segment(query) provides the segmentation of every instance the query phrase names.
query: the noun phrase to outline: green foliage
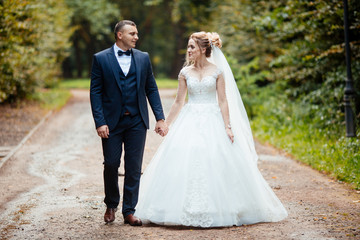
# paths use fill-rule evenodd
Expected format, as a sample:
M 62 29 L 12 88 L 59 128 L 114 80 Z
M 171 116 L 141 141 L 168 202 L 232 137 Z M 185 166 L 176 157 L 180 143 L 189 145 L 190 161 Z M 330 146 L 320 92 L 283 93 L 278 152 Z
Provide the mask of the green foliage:
M 1 1 L 0 34 L 0 72 L 1 76 L 0 81 L 0 103 L 6 100 L 11 101 L 23 97 L 27 94 L 33 92 L 36 86 L 50 86 L 54 84 L 60 74 L 60 64 L 67 54 L 66 50 L 70 47 L 68 40 L 72 31 L 67 29 L 69 24 L 70 14 L 63 1 L 55 0 L 42 1 L 28 0 L 13 0 L 11 1 Z
M 90 89 L 90 79 L 88 78 L 85 78 L 81 79 L 67 79 L 60 82 L 58 87 L 61 89 Z
M 172 16 L 172 20 L 175 22 L 185 21 L 184 23 L 188 31 L 188 35 L 194 31 L 198 31 L 205 30 L 207 29 L 198 29 L 201 27 L 207 28 L 207 24 L 210 20 L 210 15 L 212 10 L 212 2 L 214 1 L 208 0 L 174 0 L 173 3 Z
M 273 9 L 285 1 L 265 1 L 241 0 L 237 1 L 231 0 L 217 0 L 214 10 L 212 19 L 211 30 L 219 33 L 223 41 L 223 51 L 229 55 L 233 56 L 241 65 L 245 64 L 255 58 L 258 58 L 259 70 L 267 69 L 269 68 L 269 64 L 274 58 L 278 52 L 279 44 L 273 40 L 273 36 L 268 35 L 266 30 L 274 23 L 268 18 L 261 19 L 262 17 L 272 14 Z
M 164 1 L 160 0 L 158 1 L 136 0 L 136 3 L 125 0 L 121 0 L 119 3 L 121 10 L 122 18 L 132 20 L 136 23 L 139 34 L 139 39 L 136 48 L 148 52 L 152 62 L 153 70 L 156 75 L 161 74 L 168 76 L 172 70 L 176 58 L 177 50 L 175 47 L 178 40 L 177 40 L 175 35 L 177 30 L 177 26 L 173 22 L 171 18 L 172 1 Z
M 294 97 L 307 93 L 319 87 L 317 84 L 324 82 L 326 78 L 325 74 L 339 66 L 345 64 L 344 59 L 344 41 L 343 18 L 343 10 L 342 1 L 321 1 L 288 1 L 287 5 L 278 10 L 283 14 L 270 16 L 277 23 L 271 30 L 278 41 L 283 46 L 281 51 L 286 54 L 281 54 L 270 63 L 270 65 L 276 74 L 277 79 L 283 79 L 287 81 L 289 86 L 295 87 L 288 91 L 288 95 Z M 356 46 L 352 52 L 358 56 L 360 43 L 354 41 L 360 37 L 359 30 L 353 31 L 354 37 L 352 43 Z M 350 12 L 360 8 L 358 1 L 350 1 L 351 8 Z M 352 27 L 357 28 L 360 26 L 355 17 L 350 14 L 350 20 L 353 24 Z
M 89 76 L 93 54 L 111 46 L 114 42 L 114 38 L 113 29 L 116 22 L 120 20 L 120 10 L 117 4 L 109 2 L 111 0 L 64 0 L 69 9 L 73 12 L 70 25 L 75 31 L 71 38 L 72 44 L 71 50 L 72 54 L 66 59 L 63 65 L 63 77 L 70 78 L 76 77 L 80 78 Z
M 51 89 L 39 89 L 32 94 L 27 96 L 29 99 L 34 100 L 40 103 L 43 108 L 50 110 L 58 110 L 65 105 L 70 98 L 71 94 L 69 90 L 57 88 L 53 88 Z
M 269 71 L 264 70 L 259 72 L 259 58 L 256 57 L 246 65 L 243 65 L 237 68 L 236 67 L 232 69 L 234 76 L 237 81 L 237 85 L 240 91 L 245 107 L 250 118 L 256 117 L 256 112 L 254 108 L 255 107 L 262 104 L 263 98 L 261 97 L 264 92 L 258 86 L 258 84 L 262 84 L 267 79 L 269 75 Z M 232 58 L 233 57 L 228 57 L 228 61 L 231 66 L 237 66 L 236 59 Z
M 58 86 L 59 89 L 89 89 L 90 85 L 90 79 L 88 78 L 84 78 L 82 79 L 67 79 L 60 82 Z M 176 89 L 178 86 L 178 82 L 176 79 L 162 78 L 156 78 L 156 83 L 157 81 L 158 88 L 169 89 Z
M 93 37 L 100 41 L 111 36 L 113 40 L 112 27 L 110 24 L 114 21 L 118 20 L 120 16 L 120 11 L 117 5 L 106 0 L 64 0 L 67 5 L 74 13 L 72 16 L 72 21 L 71 25 L 76 28 L 75 35 L 78 34 L 84 39 L 86 43 L 90 42 L 92 37 Z
M 357 138 L 344 138 L 344 124 L 320 128 L 319 125 L 322 125 L 321 121 L 327 121 L 332 122 L 332 119 L 313 119 L 308 112 L 312 110 L 307 104 L 299 100 L 295 101 L 289 101 L 285 95 L 275 95 L 274 92 L 278 92 L 273 84 L 262 89 L 262 94 L 258 98 L 264 102 L 254 107 L 257 117 L 252 120 L 252 126 L 255 136 L 263 142 L 268 142 L 275 146 L 284 150 L 292 155 L 297 159 L 313 167 L 318 170 L 329 174 L 339 180 L 352 183 L 354 188 L 360 189 L 360 130 L 358 130 Z M 333 128 L 336 128 L 341 134 L 333 135 Z
M 137 25 L 139 33 L 139 39 L 136 47 L 143 51 L 148 52 L 151 58 L 155 74 L 165 76 L 172 78 L 177 78 L 178 74 L 184 63 L 187 41 L 190 33 L 197 31 L 210 29 L 210 20 L 211 12 L 214 11 L 214 0 L 135 0 L 131 1 L 125 0 L 112 0 L 112 2 L 117 3 L 121 11 L 121 19 L 132 19 Z
M 177 89 L 178 87 L 178 83 L 177 79 L 161 78 L 157 78 L 156 81 L 157 85 L 159 89 Z
M 334 0 L 312 0 L 283 0 L 279 1 L 221 0 L 216 2 L 218 11 L 213 13 L 212 28 L 223 37 L 223 51 L 227 54 L 249 115 L 252 119 L 255 135 L 263 141 L 268 141 L 274 145 L 287 151 L 300 160 L 321 171 L 331 173 L 334 177 L 354 184 L 355 188 L 360 188 L 359 132 L 357 138 L 345 139 L 344 113 L 343 102 L 346 73 L 346 66 L 344 52 L 343 2 Z M 355 113 L 358 129 L 360 121 L 360 48 L 360 1 L 349 0 L 349 12 L 352 70 L 356 95 L 353 107 Z

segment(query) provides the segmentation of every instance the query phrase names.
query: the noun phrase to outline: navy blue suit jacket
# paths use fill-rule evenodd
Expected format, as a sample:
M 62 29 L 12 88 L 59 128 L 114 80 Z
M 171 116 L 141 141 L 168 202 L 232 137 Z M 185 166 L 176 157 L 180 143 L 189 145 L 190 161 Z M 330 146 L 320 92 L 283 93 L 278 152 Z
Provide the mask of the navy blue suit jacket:
M 90 99 L 92 111 L 96 127 L 97 128 L 103 125 L 108 125 L 110 131 L 115 128 L 121 116 L 122 108 L 122 92 L 119 73 L 121 69 L 114 53 L 113 47 L 94 54 L 91 73 Z M 154 78 L 150 59 L 148 53 L 133 49 L 132 52 L 136 68 L 137 94 L 140 114 L 146 127 L 149 128 L 149 120 L 147 103 L 146 98 L 148 99 L 156 120 L 165 119 L 158 90 L 156 82 Z

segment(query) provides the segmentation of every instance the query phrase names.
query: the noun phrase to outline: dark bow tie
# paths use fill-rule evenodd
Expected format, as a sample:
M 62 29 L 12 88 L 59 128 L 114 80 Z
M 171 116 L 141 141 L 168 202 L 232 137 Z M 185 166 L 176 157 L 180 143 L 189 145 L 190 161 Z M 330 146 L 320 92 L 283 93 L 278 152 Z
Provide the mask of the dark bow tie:
M 117 54 L 118 52 L 118 56 L 122 56 L 124 54 L 128 56 L 130 56 L 131 52 L 132 51 L 128 50 L 125 52 L 124 52 L 120 50 L 118 50 Z

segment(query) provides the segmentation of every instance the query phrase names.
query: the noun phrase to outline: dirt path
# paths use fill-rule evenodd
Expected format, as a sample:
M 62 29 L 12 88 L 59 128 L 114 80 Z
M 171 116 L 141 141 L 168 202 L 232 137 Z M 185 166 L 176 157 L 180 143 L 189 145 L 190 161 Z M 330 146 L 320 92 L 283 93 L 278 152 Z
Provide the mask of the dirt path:
M 32 137 L 0 170 L 0 217 L 1 239 L 200 239 L 360 239 L 360 194 L 344 185 L 334 181 L 319 173 L 280 154 L 270 147 L 257 144 L 257 149 L 260 157 L 259 166 L 265 178 L 289 211 L 289 217 L 280 223 L 265 223 L 239 227 L 206 229 L 182 227 L 167 227 L 148 225 L 136 228 L 124 225 L 121 214 L 117 214 L 117 219 L 113 224 L 105 225 L 103 221 L 104 206 L 103 201 L 102 156 L 100 140 L 95 133 L 87 91 L 73 91 L 74 97 L 66 107 L 52 116 Z M 163 139 L 149 130 L 146 145 L 144 163 L 145 168 Z M 173 100 L 174 91 L 163 90 L 161 93 L 164 107 L 167 113 Z

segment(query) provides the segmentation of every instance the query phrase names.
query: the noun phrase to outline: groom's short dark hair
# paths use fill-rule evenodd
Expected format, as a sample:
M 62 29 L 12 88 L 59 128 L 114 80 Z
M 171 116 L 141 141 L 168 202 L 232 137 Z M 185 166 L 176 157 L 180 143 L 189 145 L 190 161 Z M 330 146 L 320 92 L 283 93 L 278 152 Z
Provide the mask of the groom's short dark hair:
M 137 27 L 136 26 L 136 25 L 133 21 L 129 20 L 122 20 L 118 22 L 115 26 L 114 30 L 115 40 L 117 40 L 117 34 L 125 25 L 129 25 Z

